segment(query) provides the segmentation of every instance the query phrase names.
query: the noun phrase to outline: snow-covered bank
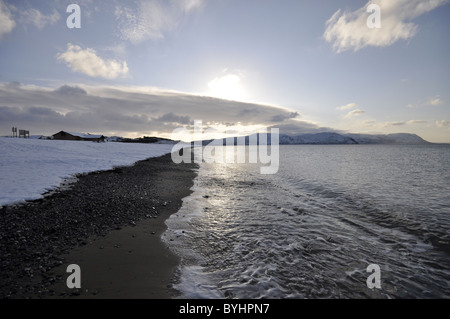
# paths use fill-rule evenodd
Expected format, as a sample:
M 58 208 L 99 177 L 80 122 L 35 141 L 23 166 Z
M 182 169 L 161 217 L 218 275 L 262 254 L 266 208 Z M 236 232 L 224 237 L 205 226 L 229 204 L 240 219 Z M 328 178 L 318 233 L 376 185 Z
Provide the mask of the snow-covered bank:
M 0 206 L 17 202 L 40 198 L 46 192 L 59 186 L 63 180 L 76 174 L 111 169 L 117 166 L 130 165 L 136 162 L 147 158 L 160 156 L 171 152 L 173 145 L 157 144 L 98 143 L 88 142 L 44 140 L 9 138 L 0 138 Z

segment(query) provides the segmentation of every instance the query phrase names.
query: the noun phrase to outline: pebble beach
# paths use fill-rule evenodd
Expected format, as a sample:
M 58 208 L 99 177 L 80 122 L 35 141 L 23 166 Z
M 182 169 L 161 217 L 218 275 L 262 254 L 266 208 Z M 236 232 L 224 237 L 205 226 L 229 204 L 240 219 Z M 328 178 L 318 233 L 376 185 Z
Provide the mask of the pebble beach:
M 39 199 L 14 205 L 4 206 L 0 210 L 0 298 L 24 299 L 33 298 L 169 298 L 174 294 L 170 289 L 172 274 L 178 263 L 178 258 L 161 242 L 160 237 L 166 228 L 164 221 L 181 207 L 182 199 L 190 194 L 197 168 L 196 164 L 174 164 L 169 154 L 159 157 L 140 161 L 131 166 L 119 167 L 112 170 L 95 172 L 76 176 L 76 180 L 69 185 Z M 68 289 L 66 267 L 71 264 L 80 265 L 82 288 Z

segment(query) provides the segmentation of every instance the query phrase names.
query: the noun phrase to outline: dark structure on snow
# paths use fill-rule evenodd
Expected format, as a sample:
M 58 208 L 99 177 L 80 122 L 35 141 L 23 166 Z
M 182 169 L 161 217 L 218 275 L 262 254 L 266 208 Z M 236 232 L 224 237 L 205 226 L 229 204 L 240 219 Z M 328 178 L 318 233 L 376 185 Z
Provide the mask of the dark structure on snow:
M 73 132 L 61 131 L 53 135 L 53 139 L 56 140 L 64 140 L 83 141 L 104 142 L 105 138 L 105 136 L 101 135 L 96 135 L 79 133 Z

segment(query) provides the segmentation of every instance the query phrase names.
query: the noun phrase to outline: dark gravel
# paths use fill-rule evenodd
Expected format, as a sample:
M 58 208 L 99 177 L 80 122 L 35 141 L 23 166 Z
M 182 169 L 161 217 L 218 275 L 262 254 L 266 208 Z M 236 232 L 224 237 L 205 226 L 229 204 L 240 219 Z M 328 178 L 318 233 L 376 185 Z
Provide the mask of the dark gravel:
M 78 180 L 68 189 L 63 189 L 41 199 L 19 205 L 7 206 L 0 209 L 0 298 L 34 298 L 51 294 L 50 287 L 54 282 L 61 279 L 54 275 L 53 269 L 65 262 L 61 256 L 76 247 L 86 245 L 90 239 L 105 235 L 111 231 L 125 226 L 134 225 L 137 221 L 148 218 L 157 218 L 170 208 L 180 207 L 182 198 L 189 195 L 197 165 L 193 164 L 181 164 L 177 165 L 172 162 L 169 155 L 138 162 L 133 166 L 117 168 L 109 171 L 96 172 L 77 176 Z

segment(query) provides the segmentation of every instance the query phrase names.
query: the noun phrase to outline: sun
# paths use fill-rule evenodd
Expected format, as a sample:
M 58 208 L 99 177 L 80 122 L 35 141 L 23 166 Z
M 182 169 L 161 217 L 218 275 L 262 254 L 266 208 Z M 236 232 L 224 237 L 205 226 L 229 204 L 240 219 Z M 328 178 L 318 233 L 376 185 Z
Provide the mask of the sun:
M 230 100 L 241 100 L 245 99 L 245 94 L 244 90 L 242 86 L 241 77 L 236 74 L 227 74 L 223 76 L 217 77 L 208 83 L 209 94 L 215 97 Z

